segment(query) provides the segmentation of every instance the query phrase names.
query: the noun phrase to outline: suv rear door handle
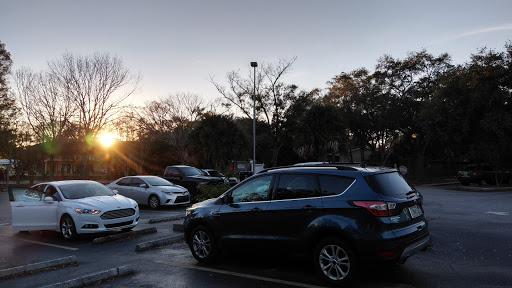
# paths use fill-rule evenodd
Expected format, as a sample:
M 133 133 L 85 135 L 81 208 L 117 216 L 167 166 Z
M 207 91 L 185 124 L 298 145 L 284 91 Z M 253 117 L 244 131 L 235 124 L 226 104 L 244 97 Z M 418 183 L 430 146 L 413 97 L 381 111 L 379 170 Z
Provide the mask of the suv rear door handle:
M 302 208 L 305 213 L 309 213 L 311 212 L 313 207 L 311 205 L 307 205 Z
M 263 210 L 257 207 L 254 208 L 250 211 L 253 212 L 255 214 L 257 214 L 261 212 Z

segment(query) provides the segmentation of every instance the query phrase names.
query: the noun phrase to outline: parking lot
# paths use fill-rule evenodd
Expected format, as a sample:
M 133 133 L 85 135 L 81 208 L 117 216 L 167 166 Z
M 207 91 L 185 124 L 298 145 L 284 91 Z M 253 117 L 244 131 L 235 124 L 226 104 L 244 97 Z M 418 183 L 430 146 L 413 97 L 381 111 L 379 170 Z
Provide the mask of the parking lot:
M 96 245 L 92 244 L 94 239 L 108 235 L 85 236 L 76 241 L 68 242 L 59 237 L 57 232 L 11 232 L 10 211 L 7 193 L 0 192 L 0 269 L 4 269 L 76 255 L 77 264 L 57 269 L 0 281 L 1 287 L 41 287 L 128 265 L 133 268 L 133 273 L 117 277 L 108 282 L 96 283 L 98 287 L 323 287 L 312 271 L 310 261 L 274 252 L 254 251 L 228 253 L 218 264 L 206 266 L 197 263 L 184 243 L 180 242 L 143 251 L 136 251 L 137 244 L 173 236 L 179 237 L 182 232 L 173 230 L 173 224 L 180 224 L 182 220 L 149 223 L 149 219 L 178 218 L 185 215 L 185 207 L 162 208 L 154 211 L 142 206 L 140 223 L 133 231 L 156 228 L 156 232 Z M 433 241 L 428 250 L 414 255 L 404 265 L 390 266 L 375 265 L 364 269 L 356 287 L 512 287 L 512 191 L 496 192 L 460 191 L 454 186 L 435 187 L 416 187 L 424 196 L 424 207 Z

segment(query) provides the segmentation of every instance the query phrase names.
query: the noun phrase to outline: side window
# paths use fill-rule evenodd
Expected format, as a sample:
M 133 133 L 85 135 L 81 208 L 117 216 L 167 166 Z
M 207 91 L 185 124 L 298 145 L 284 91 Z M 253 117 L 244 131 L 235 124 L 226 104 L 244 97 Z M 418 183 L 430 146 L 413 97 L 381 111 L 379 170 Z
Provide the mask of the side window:
M 180 174 L 177 168 L 173 167 L 167 167 L 165 172 L 164 175 L 164 176 L 175 177 L 179 177 L 180 175 Z
M 142 179 L 138 178 L 132 178 L 131 186 L 138 187 L 140 187 L 141 184 L 146 184 Z
M 117 185 L 124 186 L 129 186 L 131 181 L 131 178 L 124 178 L 120 180 L 117 183 Z
M 47 184 L 41 184 L 36 186 L 35 186 L 31 188 L 30 189 L 40 192 L 44 192 L 45 188 L 46 188 Z
M 34 188 L 30 188 L 25 191 L 24 195 L 21 196 L 16 198 L 17 201 L 31 201 L 29 202 L 41 201 L 42 199 L 43 192 L 41 192 L 33 189 L 37 188 L 35 186 Z
M 45 195 L 44 197 L 49 196 L 53 198 L 53 199 L 57 201 L 61 201 L 62 200 L 57 190 L 54 186 L 51 185 L 50 184 L 46 190 Z
M 251 202 L 264 201 L 268 200 L 270 190 L 273 176 L 269 175 L 254 179 L 244 184 L 231 192 L 232 203 Z
M 322 196 L 338 195 L 342 193 L 353 183 L 354 179 L 345 177 L 335 176 L 331 176 L 323 175 L 319 177 L 320 187 Z
M 302 174 L 295 174 L 291 175 L 281 175 L 279 178 L 279 184 L 273 199 L 277 200 L 290 199 L 308 198 L 318 196 L 316 192 L 317 183 L 316 176 L 312 175 Z

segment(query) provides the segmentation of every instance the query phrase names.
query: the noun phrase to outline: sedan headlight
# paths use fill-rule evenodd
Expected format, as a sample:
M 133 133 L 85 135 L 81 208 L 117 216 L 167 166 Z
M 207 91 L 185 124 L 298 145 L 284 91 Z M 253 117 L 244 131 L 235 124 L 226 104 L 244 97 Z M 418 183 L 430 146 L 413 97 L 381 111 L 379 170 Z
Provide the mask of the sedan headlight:
M 98 214 L 102 211 L 98 210 L 82 208 L 76 208 L 75 211 L 76 213 L 81 214 Z

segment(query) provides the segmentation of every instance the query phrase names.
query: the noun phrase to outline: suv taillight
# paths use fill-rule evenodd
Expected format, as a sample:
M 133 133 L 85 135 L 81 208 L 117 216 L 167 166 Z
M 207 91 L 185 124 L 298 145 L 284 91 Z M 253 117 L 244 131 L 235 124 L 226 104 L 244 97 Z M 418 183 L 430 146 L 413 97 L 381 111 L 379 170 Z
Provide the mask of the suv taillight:
M 477 172 L 475 170 L 472 175 L 474 176 L 472 177 L 476 177 L 477 176 Z
M 396 203 L 391 202 L 377 201 L 353 201 L 352 203 L 356 206 L 365 208 L 371 213 L 375 216 L 380 217 L 384 217 L 391 216 L 396 206 Z

